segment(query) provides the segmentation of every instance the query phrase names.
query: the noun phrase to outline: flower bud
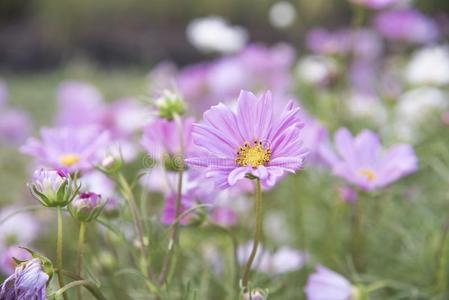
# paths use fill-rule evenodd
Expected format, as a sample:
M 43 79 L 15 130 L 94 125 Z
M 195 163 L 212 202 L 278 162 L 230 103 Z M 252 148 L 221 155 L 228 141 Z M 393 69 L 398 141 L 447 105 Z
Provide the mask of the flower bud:
M 175 115 L 182 115 L 185 111 L 185 104 L 180 96 L 172 92 L 165 90 L 161 96 L 156 100 L 155 104 L 159 112 L 159 117 L 169 120 L 173 120 Z
M 101 195 L 90 192 L 86 192 L 84 193 L 80 193 L 72 202 L 69 206 L 69 210 L 72 216 L 82 222 L 89 222 L 97 218 L 103 209 L 107 201 L 102 199 Z
M 266 292 L 259 290 L 256 289 L 256 290 L 251 291 L 251 293 L 246 292 L 243 296 L 243 299 L 246 300 L 263 300 L 267 299 L 267 295 Z
M 0 288 L 0 299 L 27 299 L 46 300 L 46 287 L 53 274 L 53 269 L 51 261 L 47 258 L 31 250 L 24 248 L 27 251 L 32 255 L 32 259 L 25 261 L 16 260 L 17 266 L 14 273 L 4 281 Z
M 76 183 L 66 174 L 60 170 L 47 170 L 41 169 L 35 171 L 33 175 L 33 181 L 28 185 L 33 196 L 45 206 L 48 207 L 65 206 L 72 201 L 79 190 L 80 186 L 76 186 Z

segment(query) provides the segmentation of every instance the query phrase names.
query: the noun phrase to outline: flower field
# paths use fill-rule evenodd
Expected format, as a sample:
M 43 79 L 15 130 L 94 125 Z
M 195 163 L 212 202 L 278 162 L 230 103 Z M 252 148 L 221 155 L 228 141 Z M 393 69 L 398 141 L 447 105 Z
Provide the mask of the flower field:
M 151 52 L 151 63 L 105 66 L 94 60 L 71 58 L 56 67 L 36 71 L 15 69 L 11 60 L 0 60 L 0 244 L 0 300 L 82 299 L 235 300 L 295 299 L 316 300 L 449 300 L 449 138 L 449 11 L 422 9 L 420 1 L 380 0 L 344 0 L 345 13 L 334 15 L 340 24 L 299 26 L 303 13 L 295 2 L 283 1 L 268 3 L 263 22 L 284 35 L 267 32 L 267 38 L 254 38 L 261 32 L 213 13 L 191 16 L 183 28 L 183 40 L 174 47 L 180 57 Z

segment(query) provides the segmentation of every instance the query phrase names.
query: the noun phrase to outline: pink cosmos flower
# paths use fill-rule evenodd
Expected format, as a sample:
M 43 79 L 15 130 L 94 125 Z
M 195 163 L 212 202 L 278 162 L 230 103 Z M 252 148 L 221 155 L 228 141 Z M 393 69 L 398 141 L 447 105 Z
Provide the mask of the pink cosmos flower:
M 37 258 L 34 258 L 17 266 L 14 273 L 4 281 L 0 287 L 0 299 L 8 300 L 21 299 L 46 300 L 46 284 L 49 279 L 49 275 L 44 272 L 41 260 Z
M 141 144 L 150 155 L 157 159 L 161 159 L 163 154 L 175 155 L 181 153 L 181 142 L 179 130 L 175 122 L 160 118 L 156 118 L 144 127 L 142 141 L 141 139 Z M 192 125 L 195 119 L 191 118 L 186 118 L 182 120 L 182 131 L 183 138 L 182 145 L 186 154 L 191 150 L 192 142 Z
M 30 138 L 21 148 L 22 153 L 32 156 L 41 164 L 47 167 L 67 169 L 70 173 L 77 170 L 88 170 L 93 168 L 96 164 L 100 162 L 102 158 L 100 150 L 103 150 L 109 140 L 108 134 L 99 130 L 97 127 L 90 127 L 76 128 L 72 127 L 50 128 L 45 128 L 41 130 L 41 140 L 34 138 Z
M 259 98 L 250 92 L 242 91 L 238 99 L 236 113 L 221 103 L 213 107 L 204 113 L 204 119 L 203 123 L 193 125 L 193 140 L 198 153 L 185 160 L 189 165 L 206 169 L 206 176 L 214 179 L 216 187 L 224 189 L 235 184 L 249 175 L 258 177 L 264 187 L 272 186 L 287 172 L 293 173 L 302 166 L 306 154 L 300 136 L 301 123 L 299 113 L 299 108 L 290 102 L 279 116 L 273 115 L 273 105 L 271 92 L 266 92 Z
M 378 136 L 374 133 L 368 130 L 364 130 L 358 135 L 353 137 L 347 129 L 343 128 L 338 130 L 335 135 L 335 146 L 339 156 L 334 154 L 330 159 L 330 163 L 332 167 L 334 174 L 363 189 L 369 191 L 387 186 L 400 178 L 416 171 L 418 167 L 417 159 L 411 146 L 406 144 L 393 145 L 389 150 L 383 150 Z
M 105 105 L 101 94 L 96 87 L 86 82 L 76 81 L 64 81 L 59 86 L 57 92 L 58 113 L 56 123 L 57 121 L 58 126 L 80 126 L 96 124 L 100 122 Z
M 439 31 L 436 22 L 432 19 L 416 10 L 410 9 L 402 9 L 400 10 L 385 11 L 378 15 L 374 21 L 375 28 L 387 39 L 420 44 L 423 44 L 435 41 L 439 35 Z
M 354 290 L 352 286 L 348 280 L 339 274 L 332 271 L 322 266 L 318 266 L 315 272 L 309 276 L 306 286 L 304 290 L 306 295 L 307 300 L 349 300 L 354 299 L 353 296 Z
M 0 252 L 0 272 L 4 274 L 5 275 L 9 275 L 13 273 L 15 269 L 16 265 L 16 264 L 13 258 L 23 261 L 31 259 L 31 257 L 30 253 L 23 249 L 17 246 L 12 246 Z
M 23 143 L 30 134 L 32 130 L 32 123 L 30 118 L 28 114 L 20 110 L 14 109 L 9 109 L 1 110 L 0 108 L 0 142 L 4 141 L 15 145 Z

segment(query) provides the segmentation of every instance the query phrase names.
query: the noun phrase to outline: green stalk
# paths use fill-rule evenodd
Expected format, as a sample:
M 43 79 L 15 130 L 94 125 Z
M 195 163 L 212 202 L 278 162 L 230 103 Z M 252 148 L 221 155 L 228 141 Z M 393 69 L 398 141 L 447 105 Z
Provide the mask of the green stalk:
M 165 258 L 163 266 L 159 278 L 159 284 L 163 284 L 166 280 L 175 251 L 175 245 L 178 241 L 178 236 L 179 222 L 176 221 L 179 217 L 181 212 L 182 186 L 183 176 L 183 170 L 181 169 L 179 173 L 178 185 L 176 201 L 175 206 L 175 221 L 170 239 L 169 244 L 169 252 Z
M 106 298 L 101 292 L 95 284 L 89 280 L 80 279 L 80 280 L 70 282 L 70 283 L 61 288 L 57 291 L 55 292 L 54 296 L 58 296 L 63 295 L 61 296 L 65 297 L 67 291 L 72 288 L 76 287 L 80 287 L 83 286 L 90 291 L 90 292 L 96 299 L 101 300 L 106 300 Z
M 447 287 L 447 266 L 448 260 L 447 253 L 449 246 L 448 238 L 449 228 L 449 219 L 447 219 L 443 227 L 442 235 L 440 245 L 437 254 L 437 262 L 438 266 L 437 271 L 437 287 L 438 291 L 443 293 Z
M 62 209 L 59 205 L 57 208 L 57 243 L 56 247 L 57 257 L 57 266 L 58 270 L 61 270 L 62 270 L 62 252 L 63 234 L 62 213 Z M 58 284 L 61 289 L 64 285 L 62 272 L 58 271 Z M 68 295 L 64 294 L 63 295 L 64 300 L 67 300 L 67 296 Z
M 356 202 L 352 204 L 352 214 L 351 218 L 352 234 L 352 258 L 356 271 L 362 272 L 364 268 L 364 237 L 362 217 L 362 197 L 360 197 Z
M 176 125 L 179 137 L 180 143 L 180 151 L 179 155 L 182 160 L 179 172 L 177 192 L 175 207 L 175 221 L 172 233 L 170 239 L 169 244 L 169 248 L 168 253 L 164 260 L 163 266 L 159 278 L 159 283 L 164 284 L 167 278 L 175 251 L 176 245 L 178 241 L 178 235 L 179 223 L 178 219 L 181 213 L 182 189 L 183 185 L 184 163 L 183 159 L 184 157 L 184 137 L 182 125 L 182 121 L 179 115 L 174 114 L 174 121 Z
M 82 277 L 82 273 L 83 255 L 84 249 L 85 229 L 85 224 L 84 222 L 80 222 L 79 233 L 78 247 L 77 252 L 78 256 L 77 265 L 77 274 Z M 77 298 L 80 300 L 82 299 L 82 296 L 81 287 L 77 287 Z
M 244 269 L 242 280 L 242 285 L 244 289 L 244 292 L 251 292 L 248 289 L 249 275 L 253 261 L 254 261 L 260 241 L 262 233 L 262 213 L 261 206 L 262 202 L 261 189 L 260 179 L 256 177 L 255 201 L 256 226 L 252 250 L 248 260 Z

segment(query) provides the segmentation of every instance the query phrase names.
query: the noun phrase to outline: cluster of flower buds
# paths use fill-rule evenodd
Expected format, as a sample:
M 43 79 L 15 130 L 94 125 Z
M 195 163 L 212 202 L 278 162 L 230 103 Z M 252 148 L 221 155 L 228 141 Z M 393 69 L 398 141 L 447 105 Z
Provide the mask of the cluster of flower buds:
M 90 192 L 85 192 L 79 194 L 70 204 L 68 208 L 72 216 L 82 222 L 90 222 L 98 217 L 107 202 L 108 201 L 104 199 L 98 194 Z
M 165 90 L 159 98 L 155 102 L 156 107 L 159 113 L 159 117 L 169 120 L 173 120 L 176 115 L 180 115 L 184 114 L 185 110 L 185 104 L 180 96 L 170 91 Z
M 74 199 L 80 188 L 72 178 L 62 170 L 49 170 L 39 169 L 34 172 L 33 181 L 28 185 L 33 196 L 42 203 L 45 207 L 56 207 L 58 206 L 63 207 L 69 204 Z

